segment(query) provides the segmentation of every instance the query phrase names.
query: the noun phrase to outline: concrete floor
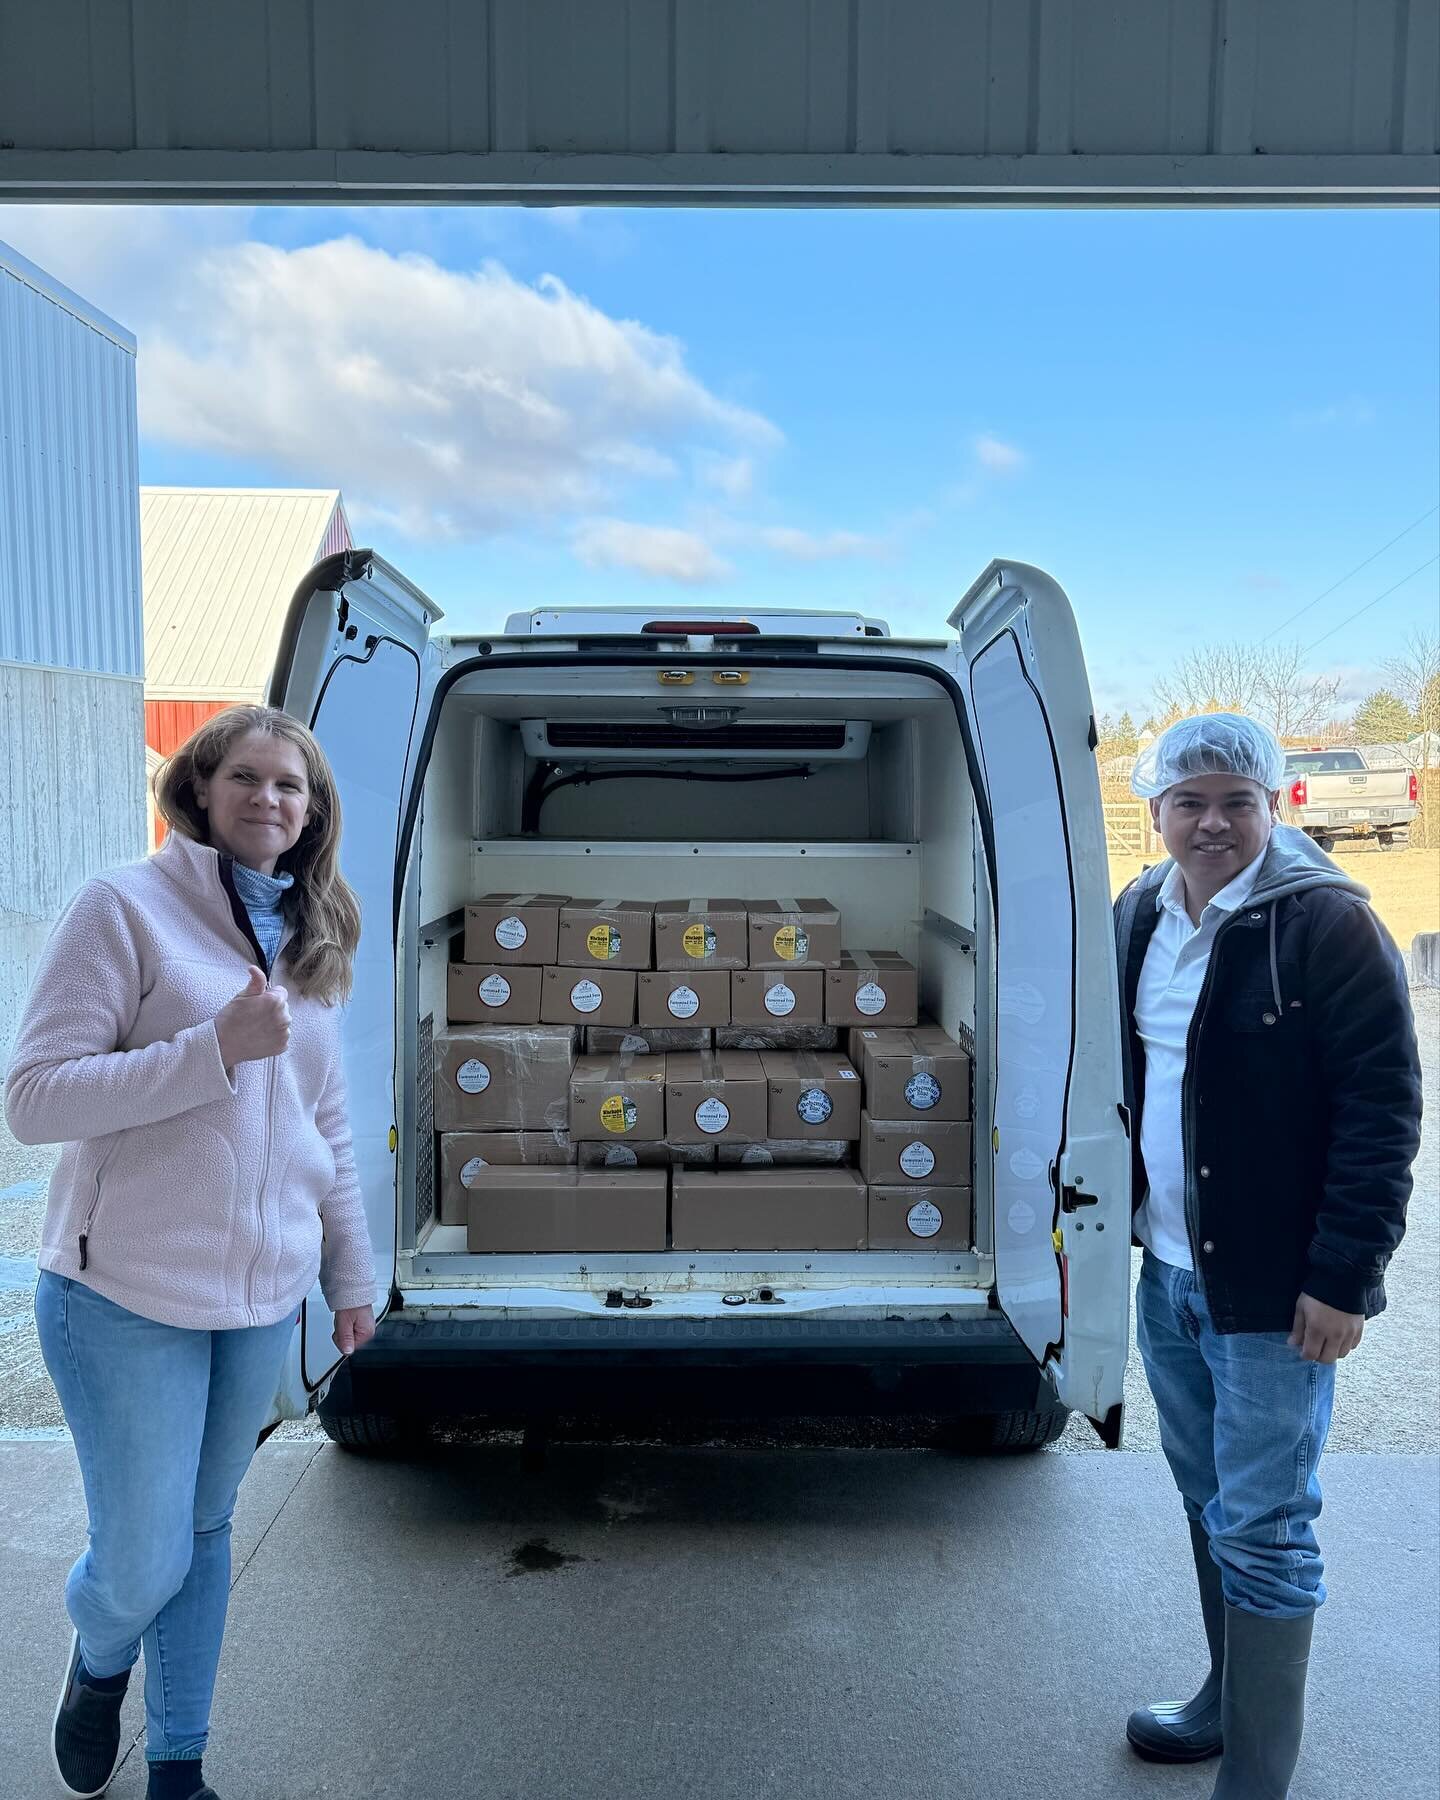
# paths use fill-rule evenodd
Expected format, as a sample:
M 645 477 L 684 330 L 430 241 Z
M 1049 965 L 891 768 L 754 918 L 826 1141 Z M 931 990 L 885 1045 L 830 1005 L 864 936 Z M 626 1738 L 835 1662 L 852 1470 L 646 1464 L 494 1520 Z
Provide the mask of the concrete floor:
M 240 1498 L 232 1610 L 207 1771 L 224 1800 L 384 1795 L 501 1800 L 669 1800 L 685 1796 L 845 1800 L 852 1796 L 1204 1800 L 1214 1769 L 1150 1769 L 1123 1746 L 1123 1715 L 1139 1699 L 1176 1697 L 1196 1679 L 1201 1637 L 1180 1512 L 1161 1458 L 1145 1454 L 968 1461 L 935 1453 L 557 1448 L 539 1474 L 523 1473 L 514 1450 L 452 1450 L 413 1463 L 371 1463 L 326 1446 L 272 1443 L 262 1451 Z M 1440 1466 L 1434 1456 L 1340 1455 L 1328 1459 L 1324 1539 L 1332 1597 L 1317 1627 L 1310 1727 L 1294 1800 L 1426 1800 L 1440 1791 L 1435 1726 L 1440 1693 L 1435 1546 L 1440 1529 Z M 85 1530 L 80 1488 L 66 1443 L 0 1445 L 0 1599 L 14 1670 L 0 1725 L 4 1793 L 25 1800 L 52 1792 L 44 1744 L 67 1634 L 60 1587 Z M 140 1800 L 145 1776 L 137 1747 L 110 1789 L 116 1800 Z

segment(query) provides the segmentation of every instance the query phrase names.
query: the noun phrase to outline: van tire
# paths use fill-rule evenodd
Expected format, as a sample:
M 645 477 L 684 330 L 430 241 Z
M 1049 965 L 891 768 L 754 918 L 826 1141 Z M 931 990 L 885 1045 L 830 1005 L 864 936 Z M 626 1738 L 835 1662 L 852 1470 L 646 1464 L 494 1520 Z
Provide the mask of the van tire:
M 1015 1454 L 1038 1451 L 1057 1441 L 1063 1433 L 1070 1415 L 1067 1408 L 1054 1406 L 1042 1410 L 1009 1412 L 968 1416 L 952 1421 L 942 1435 L 945 1447 L 967 1454 Z
M 331 1441 L 353 1453 L 377 1455 L 397 1455 L 414 1448 L 421 1435 L 413 1422 L 386 1414 L 333 1412 L 322 1403 L 317 1413 L 323 1430 Z

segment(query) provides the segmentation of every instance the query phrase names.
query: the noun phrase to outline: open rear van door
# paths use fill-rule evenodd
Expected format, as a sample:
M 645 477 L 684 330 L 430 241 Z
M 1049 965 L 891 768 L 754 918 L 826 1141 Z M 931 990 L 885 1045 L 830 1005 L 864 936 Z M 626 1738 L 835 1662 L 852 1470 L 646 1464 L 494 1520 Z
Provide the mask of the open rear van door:
M 993 824 L 994 996 L 994 1083 L 991 1139 L 997 1296 L 1011 1324 L 1050 1377 L 1062 1402 L 1092 1418 L 1108 1443 L 1118 1444 L 1129 1324 L 1130 1184 L 1106 843 L 1093 744 L 1092 703 L 1078 634 L 1068 598 L 1055 580 L 1026 564 L 992 563 L 951 614 L 968 672 L 967 697 Z M 977 1116 L 977 1159 L 983 1152 L 984 1122 Z
M 430 630 L 441 611 L 391 567 L 369 551 L 351 551 L 328 558 L 309 573 L 292 601 L 267 699 L 310 727 L 328 756 L 338 785 L 343 821 L 340 868 L 361 902 L 362 928 L 342 1035 L 356 1163 L 375 1257 L 375 1306 L 377 1317 L 388 1303 L 394 1276 L 397 1237 L 396 956 L 397 844 L 408 795 L 421 703 L 432 684 Z M 333 1319 L 317 1284 L 305 1303 L 299 1340 L 279 1403 L 283 1416 L 301 1413 L 339 1360 L 332 1341 Z

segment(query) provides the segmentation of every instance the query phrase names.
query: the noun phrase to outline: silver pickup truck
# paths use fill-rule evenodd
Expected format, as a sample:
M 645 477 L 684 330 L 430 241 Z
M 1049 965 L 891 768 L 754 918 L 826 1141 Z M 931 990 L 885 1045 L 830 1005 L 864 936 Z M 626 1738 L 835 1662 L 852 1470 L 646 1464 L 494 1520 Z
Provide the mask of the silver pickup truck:
M 1280 810 L 1282 820 L 1303 830 L 1328 851 L 1339 838 L 1375 837 L 1383 849 L 1407 840 L 1410 825 L 1419 810 L 1416 773 L 1398 761 L 1372 767 L 1364 752 L 1355 748 L 1319 748 L 1287 752 Z

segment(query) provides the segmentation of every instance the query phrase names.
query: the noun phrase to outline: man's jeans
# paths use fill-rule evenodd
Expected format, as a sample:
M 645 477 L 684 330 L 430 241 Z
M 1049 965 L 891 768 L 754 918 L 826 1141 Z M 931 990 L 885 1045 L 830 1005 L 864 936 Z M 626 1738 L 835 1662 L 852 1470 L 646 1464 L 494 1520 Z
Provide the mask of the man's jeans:
M 45 1271 L 38 1281 L 35 1310 L 42 1352 L 74 1439 L 89 1512 L 89 1548 L 70 1571 L 65 1598 L 87 1671 L 104 1678 L 130 1669 L 144 1644 L 148 1761 L 198 1758 L 204 1750 L 229 1596 L 231 1511 L 278 1385 L 295 1317 L 271 1326 L 210 1332 L 164 1326 L 127 1311 L 76 1281 Z
M 1322 1505 L 1317 1466 L 1328 1433 L 1333 1403 L 1335 1366 L 1305 1361 L 1282 1333 L 1219 1334 L 1212 1327 L 1203 1292 L 1193 1273 L 1162 1262 L 1146 1249 L 1137 1294 L 1137 1336 L 1158 1413 L 1162 1445 L 1189 1517 L 1204 1523 L 1228 1604 L 1269 1617 L 1298 1617 L 1324 1602 L 1323 1565 L 1313 1527 Z

